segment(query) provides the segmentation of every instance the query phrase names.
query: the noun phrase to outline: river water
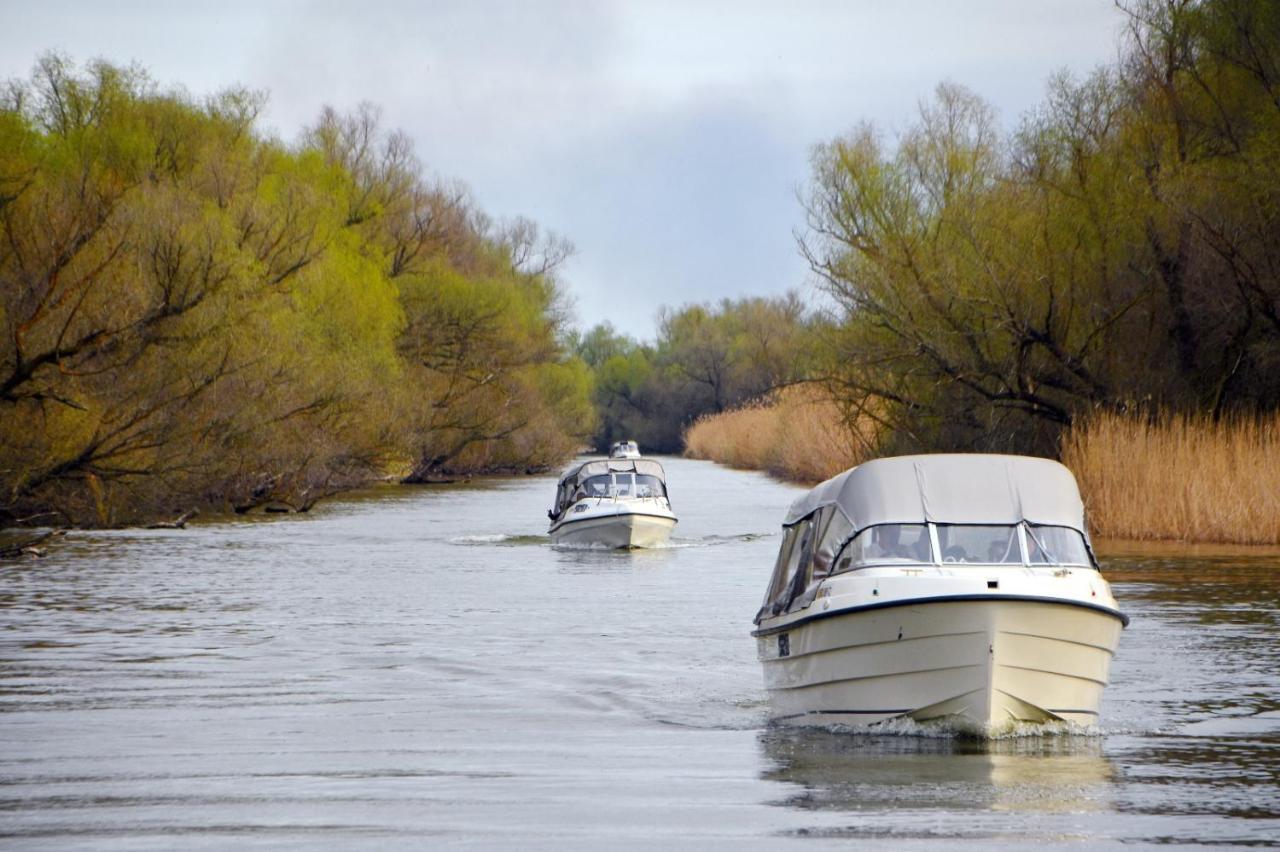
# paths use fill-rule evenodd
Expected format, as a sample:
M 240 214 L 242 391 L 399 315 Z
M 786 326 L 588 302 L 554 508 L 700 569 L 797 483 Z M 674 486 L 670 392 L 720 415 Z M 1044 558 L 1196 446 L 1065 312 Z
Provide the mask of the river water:
M 629 552 L 552 549 L 543 532 L 555 478 L 530 477 L 454 486 L 388 488 L 323 504 L 308 515 L 203 523 L 181 531 L 74 532 L 42 559 L 0 565 L 0 843 L 17 848 L 333 847 L 750 848 L 845 846 L 1023 848 L 1032 843 L 1085 848 L 1176 843 L 1280 845 L 1280 585 L 1275 554 L 1192 555 L 1117 549 L 1105 564 L 1121 605 L 1130 615 L 1095 733 L 1022 736 L 984 743 L 906 730 L 890 735 L 770 729 L 750 625 L 771 569 L 781 515 L 798 490 L 758 475 L 672 458 L 666 464 L 680 525 L 671 549 Z

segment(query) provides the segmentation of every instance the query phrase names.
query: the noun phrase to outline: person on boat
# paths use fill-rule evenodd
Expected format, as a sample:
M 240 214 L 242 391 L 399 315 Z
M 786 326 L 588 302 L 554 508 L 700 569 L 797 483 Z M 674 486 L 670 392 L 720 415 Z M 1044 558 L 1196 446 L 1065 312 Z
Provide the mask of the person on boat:
M 874 544 L 877 549 L 872 555 L 878 558 L 915 559 L 912 549 L 901 543 L 900 538 L 901 528 L 896 524 L 886 524 L 874 528 Z

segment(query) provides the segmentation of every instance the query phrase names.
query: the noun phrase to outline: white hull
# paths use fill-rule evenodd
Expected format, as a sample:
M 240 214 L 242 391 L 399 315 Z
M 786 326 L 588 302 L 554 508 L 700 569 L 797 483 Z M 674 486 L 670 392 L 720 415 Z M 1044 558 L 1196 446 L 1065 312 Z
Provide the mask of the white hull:
M 1099 704 L 1122 627 L 1121 617 L 1102 608 L 1056 600 L 1039 601 L 992 596 L 979 599 L 944 601 L 901 600 L 894 605 L 825 612 L 785 625 L 768 618 L 756 635 L 773 716 L 780 723 L 818 725 L 866 725 L 894 718 L 909 718 L 918 722 L 942 720 L 988 735 L 1022 722 L 1065 721 L 1083 725 L 1096 724 Z
M 571 518 L 553 526 L 550 532 L 551 542 L 556 545 L 605 547 L 610 548 L 643 548 L 660 546 L 667 543 L 677 522 L 676 517 L 630 512 L 621 507 L 616 514 L 595 515 L 576 520 Z

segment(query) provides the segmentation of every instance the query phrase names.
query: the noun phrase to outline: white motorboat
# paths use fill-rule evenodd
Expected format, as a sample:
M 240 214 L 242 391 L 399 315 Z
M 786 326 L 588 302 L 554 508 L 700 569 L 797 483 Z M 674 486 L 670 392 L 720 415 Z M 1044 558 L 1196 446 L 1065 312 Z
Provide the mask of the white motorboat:
M 642 457 L 636 442 L 628 440 L 616 442 L 611 445 L 609 456 L 614 459 L 636 459 Z
M 780 554 L 754 632 L 774 720 L 787 724 L 864 726 L 897 718 L 944 723 L 987 736 L 1026 722 L 1095 725 L 1110 664 L 1128 618 L 1120 612 L 1093 554 L 1075 479 L 1064 466 L 1046 459 L 1002 455 L 954 454 L 888 458 L 865 463 L 821 484 L 794 502 L 786 518 Z
M 659 546 L 667 542 L 677 522 L 670 505 L 663 468 L 656 460 L 640 458 L 634 442 L 627 442 L 636 455 L 617 455 L 576 465 L 565 472 L 559 480 L 554 508 L 547 512 L 551 522 L 549 533 L 553 544 L 618 548 L 635 548 Z

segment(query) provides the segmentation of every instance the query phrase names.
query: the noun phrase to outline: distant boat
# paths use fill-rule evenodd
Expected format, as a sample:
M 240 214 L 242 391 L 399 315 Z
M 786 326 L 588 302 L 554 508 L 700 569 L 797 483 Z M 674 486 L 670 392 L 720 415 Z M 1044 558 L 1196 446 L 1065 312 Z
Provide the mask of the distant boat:
M 642 458 L 636 441 L 620 441 L 612 444 L 610 450 L 609 457 L 612 459 L 635 459 Z
M 1094 724 L 1122 628 L 1129 623 L 1100 573 L 1085 528 L 1083 507 L 1073 475 L 1063 466 L 1047 459 L 996 455 L 917 455 L 871 461 L 832 478 L 796 500 L 786 516 L 780 553 L 754 631 L 773 717 L 781 723 L 815 725 L 864 725 L 902 717 L 916 721 L 949 720 L 988 736 L 1021 722 Z
M 614 443 L 609 458 L 589 461 L 568 469 L 559 479 L 554 507 L 548 512 L 551 523 L 549 533 L 553 544 L 601 546 L 615 548 L 636 548 L 657 546 L 666 543 L 677 522 L 669 501 L 664 470 L 657 461 L 642 458 L 634 441 Z

